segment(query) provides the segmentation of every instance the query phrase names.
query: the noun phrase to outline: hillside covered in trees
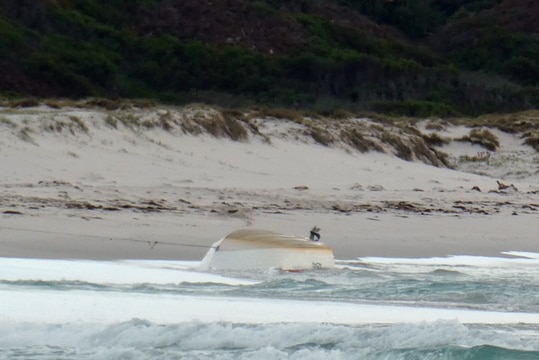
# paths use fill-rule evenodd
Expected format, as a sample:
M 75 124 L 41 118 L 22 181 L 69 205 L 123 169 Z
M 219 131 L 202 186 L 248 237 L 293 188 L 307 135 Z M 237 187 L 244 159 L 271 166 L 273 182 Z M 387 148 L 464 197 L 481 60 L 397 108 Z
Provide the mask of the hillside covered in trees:
M 447 115 L 519 110 L 539 107 L 539 1 L 532 0 L 154 0 L 0 0 L 0 96 L 149 98 L 175 103 L 203 101 L 220 105 L 235 106 L 253 103 L 303 108 L 364 110 L 416 115 Z

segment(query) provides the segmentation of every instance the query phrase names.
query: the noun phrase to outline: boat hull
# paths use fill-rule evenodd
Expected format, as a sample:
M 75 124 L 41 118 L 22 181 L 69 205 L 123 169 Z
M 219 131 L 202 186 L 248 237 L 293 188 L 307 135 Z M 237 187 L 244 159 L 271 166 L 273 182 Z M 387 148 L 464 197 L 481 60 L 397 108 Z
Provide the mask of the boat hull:
M 331 248 L 320 242 L 310 240 L 305 238 L 261 230 L 244 229 L 233 232 L 214 244 L 203 260 L 200 267 L 203 270 L 240 270 L 276 268 L 286 271 L 294 271 L 329 268 L 334 267 L 334 256 Z

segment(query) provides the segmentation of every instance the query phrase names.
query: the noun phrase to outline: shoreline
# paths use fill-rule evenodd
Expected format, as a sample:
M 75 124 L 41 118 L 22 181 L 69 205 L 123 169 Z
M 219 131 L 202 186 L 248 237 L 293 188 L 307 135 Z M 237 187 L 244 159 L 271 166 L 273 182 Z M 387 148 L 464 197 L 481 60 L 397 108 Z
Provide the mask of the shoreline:
M 286 233 L 305 236 L 310 225 L 315 223 L 322 228 L 322 241 L 332 248 L 337 260 L 353 260 L 366 257 L 408 258 L 424 258 L 466 255 L 470 256 L 507 257 L 503 252 L 539 252 L 539 246 L 533 233 L 538 217 L 531 214 L 515 216 L 502 215 L 470 216 L 378 214 L 374 217 L 368 213 L 347 215 L 298 213 L 294 214 L 253 217 L 250 227 L 279 231 L 278 226 L 286 225 L 292 230 Z M 54 230 L 40 230 L 31 227 L 31 221 L 17 221 L 13 227 L 5 227 L 6 214 L 0 218 L 0 257 L 106 260 L 151 259 L 200 261 L 212 244 L 235 229 L 245 227 L 243 221 L 200 217 L 183 217 L 182 221 L 169 228 L 155 224 L 160 230 L 152 235 L 119 235 L 122 229 L 133 227 L 132 222 L 121 223 L 113 219 L 92 224 L 76 218 L 55 221 L 63 226 Z M 204 229 L 194 225 L 187 231 L 188 226 L 198 222 Z M 64 231 L 68 228 L 77 229 L 78 233 Z M 174 232 L 183 228 L 183 232 Z M 507 228 L 513 229 L 509 234 Z M 82 233 L 91 230 L 95 232 Z

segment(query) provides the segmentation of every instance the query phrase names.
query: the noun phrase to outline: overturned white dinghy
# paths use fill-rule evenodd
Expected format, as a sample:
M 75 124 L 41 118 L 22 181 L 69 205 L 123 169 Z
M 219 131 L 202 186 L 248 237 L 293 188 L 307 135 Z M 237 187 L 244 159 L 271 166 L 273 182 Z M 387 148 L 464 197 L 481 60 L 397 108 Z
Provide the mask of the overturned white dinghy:
M 242 229 L 233 232 L 217 242 L 212 246 L 200 264 L 200 270 L 239 270 L 275 268 L 287 271 L 293 271 L 328 268 L 334 267 L 334 256 L 331 248 L 316 240 L 301 237 L 262 230 Z

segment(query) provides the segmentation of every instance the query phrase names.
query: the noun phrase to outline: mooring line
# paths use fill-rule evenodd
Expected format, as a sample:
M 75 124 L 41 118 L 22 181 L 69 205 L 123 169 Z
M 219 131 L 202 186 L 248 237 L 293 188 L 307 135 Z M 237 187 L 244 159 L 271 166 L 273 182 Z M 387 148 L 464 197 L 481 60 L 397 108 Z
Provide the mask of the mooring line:
M 208 249 L 212 247 L 211 245 L 206 245 L 183 243 L 177 243 L 162 241 L 152 241 L 137 239 L 129 238 L 125 238 L 121 237 L 117 238 L 107 236 L 84 234 L 80 234 L 65 232 L 53 231 L 47 230 L 27 229 L 12 227 L 4 226 L 0 226 L 0 229 L 4 229 L 8 230 L 50 234 L 56 235 L 71 236 L 93 238 L 104 240 L 115 241 L 126 241 L 140 243 L 147 243 L 152 251 L 156 245 L 160 244 L 172 246 L 192 247 Z

